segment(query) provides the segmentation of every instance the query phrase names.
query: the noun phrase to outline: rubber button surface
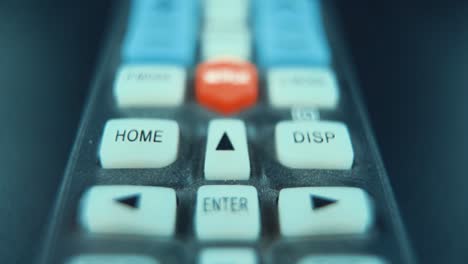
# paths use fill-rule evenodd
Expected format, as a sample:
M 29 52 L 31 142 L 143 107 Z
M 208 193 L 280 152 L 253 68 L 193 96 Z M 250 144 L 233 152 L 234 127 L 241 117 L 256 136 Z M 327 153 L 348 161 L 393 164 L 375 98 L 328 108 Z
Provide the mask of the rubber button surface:
M 70 264 L 102 264 L 106 263 L 121 264 L 159 264 L 159 262 L 152 258 L 148 256 L 138 255 L 116 254 L 85 254 L 87 255 L 82 255 L 74 257 L 65 263 Z
M 204 249 L 201 253 L 199 257 L 198 264 L 257 264 L 257 258 L 254 250 L 247 248 L 207 248 L 209 249 Z

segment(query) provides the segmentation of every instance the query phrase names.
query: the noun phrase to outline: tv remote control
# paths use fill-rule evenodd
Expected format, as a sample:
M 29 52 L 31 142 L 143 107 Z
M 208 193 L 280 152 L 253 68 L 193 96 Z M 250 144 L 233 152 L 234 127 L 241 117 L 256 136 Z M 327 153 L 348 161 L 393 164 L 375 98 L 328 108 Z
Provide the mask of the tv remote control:
M 105 263 L 140 264 L 172 263 L 227 264 L 294 263 L 302 264 L 337 263 L 375 264 L 415 262 L 368 122 L 348 55 L 334 1 L 299 0 L 136 0 L 116 2 L 105 46 L 82 121 L 39 258 L 38 263 L 97 264 Z

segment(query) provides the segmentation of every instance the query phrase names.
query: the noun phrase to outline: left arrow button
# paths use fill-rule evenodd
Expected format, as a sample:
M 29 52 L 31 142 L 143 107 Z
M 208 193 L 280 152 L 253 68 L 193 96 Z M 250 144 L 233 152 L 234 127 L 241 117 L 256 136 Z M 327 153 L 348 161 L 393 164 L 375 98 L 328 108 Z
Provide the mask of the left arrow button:
M 138 209 L 140 202 L 140 194 L 135 194 L 133 195 L 117 198 L 114 200 L 120 204 L 124 205 L 133 209 Z
M 107 185 L 105 186 L 93 186 L 84 193 L 81 199 L 79 209 L 78 220 L 82 228 L 91 233 L 121 234 L 163 236 L 169 237 L 173 236 L 175 232 L 177 208 L 177 198 L 175 190 L 171 188 L 151 186 L 123 185 Z M 136 264 L 137 263 L 129 261 L 128 263 Z

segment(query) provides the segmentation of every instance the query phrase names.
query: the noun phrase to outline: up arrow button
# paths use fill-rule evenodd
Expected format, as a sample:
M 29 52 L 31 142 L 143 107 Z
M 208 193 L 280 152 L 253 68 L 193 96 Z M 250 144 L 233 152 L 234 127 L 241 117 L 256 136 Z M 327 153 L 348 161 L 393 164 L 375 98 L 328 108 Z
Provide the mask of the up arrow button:
M 245 124 L 243 121 L 234 119 L 216 119 L 209 122 L 204 169 L 205 178 L 208 180 L 247 180 L 250 176 L 250 165 Z
M 217 148 L 216 146 L 216 150 L 221 151 L 219 150 L 223 151 L 227 150 L 228 151 L 234 151 L 234 148 L 226 132 L 224 132 L 222 136 L 220 141 L 219 142 Z

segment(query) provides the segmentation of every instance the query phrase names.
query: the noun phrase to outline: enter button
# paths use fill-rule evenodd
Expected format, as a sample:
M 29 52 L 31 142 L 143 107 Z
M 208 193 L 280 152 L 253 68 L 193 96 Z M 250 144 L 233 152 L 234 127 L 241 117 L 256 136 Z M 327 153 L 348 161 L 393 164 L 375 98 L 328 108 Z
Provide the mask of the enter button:
M 344 170 L 351 169 L 354 158 L 354 154 L 348 130 L 345 124 L 339 122 L 317 121 L 284 121 L 277 124 L 275 134 L 277 158 L 282 165 L 292 168 L 301 169 L 331 169 Z
M 198 238 L 202 240 L 233 240 L 252 241 L 258 239 L 260 232 L 260 222 L 259 205 L 257 191 L 254 187 L 242 185 L 211 185 L 200 187 L 197 194 L 197 201 L 195 217 L 195 231 Z

